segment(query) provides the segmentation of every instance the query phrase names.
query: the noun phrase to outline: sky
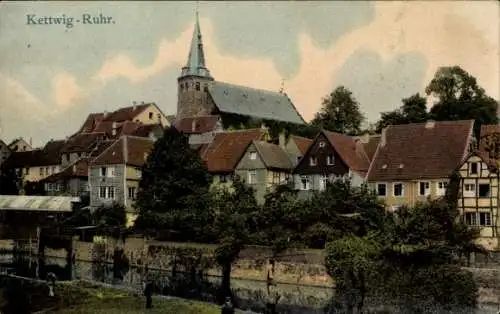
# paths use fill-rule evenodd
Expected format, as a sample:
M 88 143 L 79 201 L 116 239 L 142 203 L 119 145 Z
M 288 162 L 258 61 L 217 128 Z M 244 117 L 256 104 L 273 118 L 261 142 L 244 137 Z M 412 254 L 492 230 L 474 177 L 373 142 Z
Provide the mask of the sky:
M 284 89 L 305 119 L 309 121 L 320 108 L 323 97 L 341 85 L 351 90 L 369 122 L 376 122 L 382 112 L 399 108 L 402 99 L 424 90 L 439 67 L 458 65 L 474 76 L 490 97 L 500 100 L 500 4 L 495 1 L 421 1 L 343 2 L 339 1 L 251 2 L 200 2 L 198 8 L 207 66 L 216 80 L 252 87 L 278 91 L 283 81 Z M 77 131 L 89 113 L 108 111 L 131 105 L 132 101 L 154 102 L 167 114 L 175 114 L 177 99 L 177 77 L 186 62 L 194 25 L 197 3 L 193 1 L 173 2 L 89 2 L 46 2 L 0 2 L 0 138 L 7 142 L 17 137 L 31 138 L 35 147 L 51 139 L 62 139 Z M 46 17 L 72 17 L 80 22 L 74 22 L 72 27 L 60 24 L 38 24 Z M 109 24 L 82 23 L 100 15 Z

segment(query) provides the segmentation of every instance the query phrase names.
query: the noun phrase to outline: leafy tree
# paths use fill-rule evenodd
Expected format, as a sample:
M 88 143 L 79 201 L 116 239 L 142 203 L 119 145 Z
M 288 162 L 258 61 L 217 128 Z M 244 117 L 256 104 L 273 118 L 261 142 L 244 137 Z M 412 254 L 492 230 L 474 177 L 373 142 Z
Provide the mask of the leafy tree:
M 0 195 L 19 195 L 19 190 L 20 178 L 16 170 L 15 169 L 7 168 L 3 168 L 1 169 L 0 170 Z
M 343 303 L 347 305 L 346 313 L 353 313 L 354 308 L 357 307 L 357 312 L 361 313 L 370 284 L 373 282 L 372 276 L 377 273 L 379 269 L 379 261 L 381 258 L 381 250 L 380 243 L 370 236 L 360 237 L 353 236 L 336 240 L 328 244 L 326 248 L 326 254 L 325 265 L 329 274 L 335 281 L 336 295 L 343 299 Z
M 314 194 L 304 208 L 303 218 L 302 221 L 307 227 L 306 231 L 303 235 L 308 246 L 322 249 L 325 243 L 338 239 L 344 236 L 353 235 L 365 236 L 368 231 L 382 228 L 384 217 L 384 209 L 383 205 L 371 191 L 366 186 L 358 187 L 352 187 L 350 180 L 338 179 L 328 183 L 325 190 Z
M 209 186 L 211 178 L 201 158 L 195 151 L 190 149 L 187 136 L 181 133 L 176 128 L 172 127 L 165 130 L 164 136 L 155 142 L 154 147 L 142 169 L 142 176 L 139 186 L 136 204 L 139 214 L 135 224 L 137 228 L 144 230 L 173 229 L 193 239 L 204 236 L 201 227 L 209 217 L 205 217 L 207 212 L 206 208 Z
M 218 246 L 215 253 L 217 262 L 222 268 L 222 278 L 221 293 L 220 297 L 223 298 L 231 295 L 230 284 L 230 279 L 232 264 L 238 257 L 240 252 L 249 241 L 256 228 L 254 219 L 258 212 L 258 206 L 254 194 L 254 190 L 239 179 L 240 178 L 236 176 L 231 187 L 219 187 L 212 190 L 212 197 L 211 206 L 207 209 L 213 218 L 213 222 L 206 225 L 206 232 L 214 237 Z
M 92 215 L 92 218 L 100 231 L 101 231 L 116 238 L 118 238 L 124 234 L 127 220 L 125 208 L 122 204 L 114 203 L 110 205 L 102 205 L 98 207 Z
M 260 207 L 257 216 L 257 226 L 258 230 L 254 235 L 252 242 L 258 245 L 270 246 L 275 256 L 280 253 L 291 247 L 303 246 L 302 234 L 305 230 L 303 223 L 304 202 L 298 200 L 296 192 L 286 185 L 280 185 L 266 195 L 264 204 Z
M 432 96 L 437 99 L 437 103 L 431 108 L 430 115 L 432 119 L 440 121 L 447 120 L 462 120 L 473 119 L 477 121 L 476 132 L 479 132 L 479 126 L 483 124 L 494 124 L 498 123 L 497 111 L 499 102 L 486 95 L 484 89 L 479 86 L 475 77 L 471 75 L 459 66 L 452 66 L 450 67 L 442 67 L 437 70 L 434 77 L 426 88 L 426 94 Z
M 381 112 L 381 119 L 377 122 L 376 129 L 377 132 L 381 132 L 381 130 L 389 125 L 395 125 L 404 124 L 425 122 L 427 120 L 428 116 L 426 103 L 426 99 L 418 93 L 402 100 L 403 104 L 401 107 L 393 111 L 385 112 Z
M 360 106 L 356 99 L 352 96 L 352 92 L 342 86 L 340 86 L 322 100 L 322 107 L 311 122 L 311 125 L 318 128 L 336 132 L 355 135 L 360 133 L 362 124 L 365 118 L 363 114 L 360 110 Z

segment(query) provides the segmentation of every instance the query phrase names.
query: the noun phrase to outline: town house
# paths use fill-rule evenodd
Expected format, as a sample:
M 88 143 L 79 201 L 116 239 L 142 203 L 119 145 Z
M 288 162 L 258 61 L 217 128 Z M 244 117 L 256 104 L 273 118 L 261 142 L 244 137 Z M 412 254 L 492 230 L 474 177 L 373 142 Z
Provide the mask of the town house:
M 368 171 L 367 180 L 380 199 L 384 200 L 389 210 L 396 210 L 404 205 L 412 206 L 419 202 L 444 196 L 451 176 L 454 172 L 466 159 L 474 142 L 473 137 L 474 120 L 466 120 L 464 121 L 448 121 L 419 123 L 400 125 L 390 125 L 382 131 L 380 142 Z

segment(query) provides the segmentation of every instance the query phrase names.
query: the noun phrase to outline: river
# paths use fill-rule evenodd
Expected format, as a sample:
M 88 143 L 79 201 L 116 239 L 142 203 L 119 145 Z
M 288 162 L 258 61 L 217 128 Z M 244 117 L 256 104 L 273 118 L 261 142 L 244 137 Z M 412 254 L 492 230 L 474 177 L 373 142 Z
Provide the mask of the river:
M 144 277 L 140 269 L 133 267 L 114 272 L 112 264 L 83 261 L 78 260 L 68 263 L 66 259 L 46 257 L 42 259 L 35 256 L 27 256 L 15 258 L 12 254 L 4 253 L 0 255 L 0 271 L 19 276 L 40 279 L 44 279 L 49 272 L 53 272 L 59 280 L 69 281 L 74 280 L 82 280 L 105 283 L 129 288 L 137 291 L 141 291 Z M 204 276 L 200 278 L 191 274 L 177 273 L 174 279 L 171 271 L 150 270 L 160 290 L 156 292 L 161 294 L 187 298 L 198 299 L 214 303 L 217 287 L 221 280 L 219 276 Z M 285 284 L 280 284 L 279 288 L 283 297 L 282 306 L 286 307 L 287 313 L 308 314 L 324 312 L 320 309 L 333 294 L 333 290 L 325 287 Z M 262 292 L 265 288 L 265 282 L 245 279 L 232 279 L 231 283 L 233 290 L 238 297 L 240 308 L 258 311 L 262 308 L 264 296 Z M 500 309 L 493 306 L 481 305 L 479 309 L 471 312 L 479 314 L 496 314 Z

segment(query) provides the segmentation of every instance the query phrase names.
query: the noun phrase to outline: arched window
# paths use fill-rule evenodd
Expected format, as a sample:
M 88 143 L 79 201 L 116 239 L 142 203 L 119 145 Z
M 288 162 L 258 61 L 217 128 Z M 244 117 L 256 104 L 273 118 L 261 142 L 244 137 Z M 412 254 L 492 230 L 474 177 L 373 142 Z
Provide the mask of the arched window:
M 208 92 L 208 85 L 206 84 L 204 84 L 204 89 L 203 87 L 204 92 Z
M 200 83 L 198 82 L 195 83 L 196 91 L 200 91 Z

